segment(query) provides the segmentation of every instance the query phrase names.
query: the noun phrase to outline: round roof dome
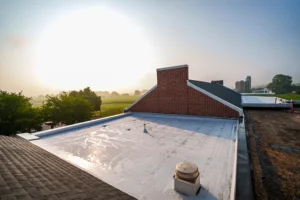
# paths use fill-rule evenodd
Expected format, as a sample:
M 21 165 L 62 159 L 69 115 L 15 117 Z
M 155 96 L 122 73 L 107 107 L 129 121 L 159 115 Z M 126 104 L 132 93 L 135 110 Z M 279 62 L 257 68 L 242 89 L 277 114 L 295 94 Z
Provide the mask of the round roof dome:
M 189 180 L 197 178 L 199 175 L 198 169 L 197 165 L 191 162 L 181 162 L 176 165 L 176 175 L 180 178 L 185 180 Z

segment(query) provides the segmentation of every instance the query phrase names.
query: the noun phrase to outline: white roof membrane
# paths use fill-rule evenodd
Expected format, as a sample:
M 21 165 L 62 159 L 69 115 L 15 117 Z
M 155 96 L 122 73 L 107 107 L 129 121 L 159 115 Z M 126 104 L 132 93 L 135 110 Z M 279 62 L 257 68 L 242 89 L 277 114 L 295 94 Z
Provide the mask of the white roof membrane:
M 242 96 L 242 103 L 255 104 L 270 104 L 283 103 L 280 100 L 280 98 L 272 97 L 255 96 Z
M 113 186 L 139 199 L 209 199 L 213 200 L 218 199 L 230 199 L 230 194 L 234 164 L 234 159 L 236 148 L 235 144 L 236 130 L 236 121 L 232 120 L 178 116 L 157 114 L 142 114 L 134 113 L 125 117 L 102 123 L 98 125 L 55 135 L 46 136 L 31 142 L 39 146 L 86 171 Z M 186 161 L 194 162 L 198 167 L 200 174 L 200 182 L 202 186 L 199 194 L 194 197 L 190 197 L 180 194 L 173 190 L 173 176 L 175 172 L 176 163 Z

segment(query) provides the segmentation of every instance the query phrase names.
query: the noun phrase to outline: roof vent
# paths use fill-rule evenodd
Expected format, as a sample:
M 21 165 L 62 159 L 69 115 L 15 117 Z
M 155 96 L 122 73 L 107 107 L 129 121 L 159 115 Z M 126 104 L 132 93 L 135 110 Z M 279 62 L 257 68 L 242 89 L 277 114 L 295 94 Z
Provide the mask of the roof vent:
M 174 189 L 178 192 L 191 196 L 193 196 L 197 195 L 200 189 L 200 174 L 198 170 L 198 168 L 194 163 L 188 162 L 181 162 L 176 165 L 176 171 L 174 177 Z

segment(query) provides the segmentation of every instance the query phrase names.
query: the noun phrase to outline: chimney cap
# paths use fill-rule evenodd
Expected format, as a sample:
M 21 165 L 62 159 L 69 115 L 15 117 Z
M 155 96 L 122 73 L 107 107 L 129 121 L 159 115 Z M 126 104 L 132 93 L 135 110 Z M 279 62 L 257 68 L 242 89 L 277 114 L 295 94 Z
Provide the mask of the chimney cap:
M 162 68 L 158 68 L 157 71 L 167 70 L 179 68 L 188 67 L 188 65 L 186 64 L 182 65 L 174 66 Z

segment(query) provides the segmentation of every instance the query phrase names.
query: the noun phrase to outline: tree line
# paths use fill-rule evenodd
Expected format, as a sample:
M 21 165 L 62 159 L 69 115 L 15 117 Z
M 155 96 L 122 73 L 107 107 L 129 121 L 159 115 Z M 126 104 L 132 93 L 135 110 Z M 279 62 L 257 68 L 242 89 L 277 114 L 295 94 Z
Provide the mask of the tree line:
M 98 91 L 95 93 L 99 96 L 104 97 L 113 97 L 126 96 L 130 96 L 130 94 L 128 93 L 123 93 L 121 94 L 115 91 L 112 91 L 111 93 L 107 91 Z M 148 90 L 135 90 L 133 94 L 134 95 L 141 95 L 145 94 Z
M 99 111 L 101 107 L 101 97 L 97 96 L 96 93 L 88 87 L 84 89 L 77 91 L 63 92 L 54 96 L 47 95 L 45 101 L 41 107 L 35 108 L 30 102 L 30 98 L 24 96 L 22 92 L 18 93 L 11 93 L 0 90 L 0 135 L 14 135 L 23 132 L 29 132 L 29 133 L 42 130 L 42 126 L 44 122 L 51 121 L 53 125 L 62 124 L 68 125 L 89 120 L 91 118 L 93 111 Z
M 273 92 L 277 94 L 285 94 L 294 92 L 299 94 L 300 92 L 300 86 L 291 83 L 293 83 L 292 77 L 288 75 L 278 74 L 277 75 L 276 74 L 272 80 L 272 82 L 267 85 L 267 88 Z

